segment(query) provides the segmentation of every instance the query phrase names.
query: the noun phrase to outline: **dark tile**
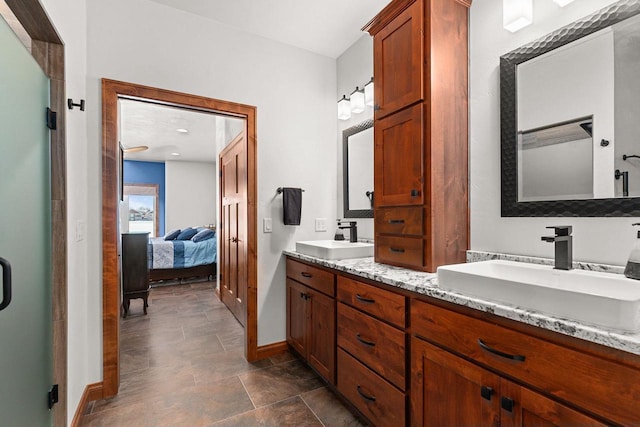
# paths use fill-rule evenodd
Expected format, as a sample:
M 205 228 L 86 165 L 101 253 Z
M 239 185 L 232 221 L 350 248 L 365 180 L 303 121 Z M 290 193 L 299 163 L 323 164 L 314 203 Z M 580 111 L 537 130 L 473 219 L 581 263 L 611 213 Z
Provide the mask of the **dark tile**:
M 181 365 L 166 367 L 152 367 L 146 370 L 133 372 L 127 375 L 122 375 L 119 391 L 119 395 L 132 394 L 144 395 L 145 397 L 154 396 L 181 388 L 191 387 L 195 385 L 192 367 L 189 361 L 186 361 Z
M 272 364 L 268 359 L 252 363 L 247 362 L 242 351 L 232 351 L 230 352 L 225 352 L 205 355 L 201 355 L 192 359 L 192 367 L 196 383 L 198 384 L 215 382 L 224 378 L 241 374 L 263 368 Z
M 298 359 L 297 358 L 297 357 L 290 352 L 288 351 L 284 353 L 283 353 L 270 357 L 271 362 L 275 365 L 278 364 L 287 362 Z
M 325 387 L 324 387 L 302 394 L 301 397 L 306 404 L 321 421 L 325 426 L 338 427 L 361 427 L 366 426 L 347 409 L 334 394 Z
M 143 349 L 141 350 L 121 351 L 120 358 L 120 371 L 121 375 L 125 375 L 131 372 L 149 368 L 149 349 Z
M 298 396 L 292 398 L 239 415 L 214 424 L 215 427 L 253 427 L 257 426 L 268 427 L 297 427 L 302 426 L 311 427 L 315 426 L 322 427 L 322 424 Z
M 266 405 L 321 387 L 322 383 L 309 367 L 297 360 L 272 366 L 244 374 L 243 373 L 240 377 L 256 407 L 260 407 Z

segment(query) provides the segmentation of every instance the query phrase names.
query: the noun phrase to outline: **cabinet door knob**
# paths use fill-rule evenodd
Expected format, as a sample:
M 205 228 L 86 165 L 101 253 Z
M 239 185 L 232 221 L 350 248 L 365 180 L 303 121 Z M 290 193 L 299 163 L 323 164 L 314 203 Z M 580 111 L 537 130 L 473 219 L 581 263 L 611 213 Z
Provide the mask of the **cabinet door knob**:
M 415 189 L 412 189 L 410 193 L 411 197 L 418 197 L 420 195 L 420 191 Z
M 481 397 L 485 399 L 490 401 L 492 397 L 493 391 L 493 387 L 483 386 L 481 388 Z
M 379 104 L 375 104 L 374 107 L 374 111 L 379 111 L 380 109 L 380 108 Z
M 501 397 L 501 405 L 502 409 L 506 411 L 511 413 L 513 412 L 514 404 L 514 400 L 506 397 Z

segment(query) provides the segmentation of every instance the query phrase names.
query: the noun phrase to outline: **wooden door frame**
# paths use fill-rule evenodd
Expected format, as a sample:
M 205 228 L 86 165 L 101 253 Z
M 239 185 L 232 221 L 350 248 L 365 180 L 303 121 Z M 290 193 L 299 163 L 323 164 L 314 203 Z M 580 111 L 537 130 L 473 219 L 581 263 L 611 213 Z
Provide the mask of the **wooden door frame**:
M 245 357 L 250 362 L 258 359 L 257 336 L 257 192 L 256 107 L 252 106 L 114 80 L 102 79 L 102 251 L 103 273 L 102 277 L 103 289 L 103 398 L 117 395 L 119 384 L 119 323 L 121 299 L 120 292 L 118 252 L 118 156 L 119 152 L 118 131 L 118 99 L 123 98 L 147 100 L 163 105 L 180 106 L 202 111 L 208 111 L 245 119 L 247 132 L 247 181 L 248 185 L 247 204 L 248 259 L 247 296 L 247 320 L 245 330 Z
M 53 424 L 58 427 L 67 425 L 67 290 L 67 228 L 66 199 L 66 131 L 65 56 L 64 46 L 46 12 L 38 0 L 6 0 L 6 3 L 28 34 L 32 41 L 31 53 L 50 80 L 50 108 L 57 113 L 57 129 L 50 131 L 51 230 L 52 332 L 53 382 L 59 386 L 59 401 L 53 408 Z

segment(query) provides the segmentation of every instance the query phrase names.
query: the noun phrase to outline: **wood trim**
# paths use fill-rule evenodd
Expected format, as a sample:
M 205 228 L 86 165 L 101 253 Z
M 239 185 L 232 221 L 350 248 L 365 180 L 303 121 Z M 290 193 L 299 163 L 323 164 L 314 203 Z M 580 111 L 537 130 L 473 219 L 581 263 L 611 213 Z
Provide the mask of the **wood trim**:
M 283 341 L 257 347 L 257 351 L 258 359 L 262 359 L 270 357 L 281 354 L 287 352 L 289 348 L 286 341 Z
M 381 30 L 389 24 L 394 19 L 399 15 L 416 0 L 395 0 L 390 3 L 364 26 L 363 26 L 361 30 L 367 32 L 372 36 L 376 35 Z
M 117 394 L 119 383 L 119 326 L 120 304 L 118 249 L 119 236 L 118 223 L 118 130 L 117 101 L 119 97 L 140 100 L 164 105 L 183 106 L 202 111 L 215 112 L 245 119 L 247 128 L 248 190 L 247 216 L 248 246 L 247 311 L 247 322 L 245 328 L 245 356 L 249 362 L 258 360 L 257 337 L 257 164 L 256 107 L 247 105 L 135 84 L 111 80 L 102 79 L 102 201 L 103 319 L 103 368 L 104 398 Z
M 75 411 L 74 416 L 71 422 L 70 426 L 75 427 L 79 426 L 81 419 L 84 414 L 87 404 L 93 401 L 97 400 L 102 399 L 103 393 L 103 385 L 102 381 L 97 383 L 93 383 L 86 386 Z
M 47 14 L 38 0 L 6 0 L 7 4 L 29 36 L 32 40 L 32 55 L 50 80 L 50 108 L 58 113 L 57 129 L 50 132 L 50 142 L 51 222 L 52 304 L 52 336 L 53 382 L 59 385 L 59 401 L 53 409 L 53 426 L 63 426 L 67 424 L 67 335 L 68 331 L 67 318 L 67 264 L 66 153 L 65 51 L 63 44 Z

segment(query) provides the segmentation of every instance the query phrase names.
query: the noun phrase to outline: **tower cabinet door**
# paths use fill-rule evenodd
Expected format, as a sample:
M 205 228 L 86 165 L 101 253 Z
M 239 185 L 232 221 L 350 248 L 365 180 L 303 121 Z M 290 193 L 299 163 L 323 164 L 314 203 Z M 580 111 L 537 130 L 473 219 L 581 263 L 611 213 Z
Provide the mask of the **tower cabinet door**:
M 336 316 L 335 299 L 310 289 L 308 290 L 309 298 L 307 302 L 309 313 L 309 326 L 308 361 L 326 380 L 335 385 L 335 348 L 336 344 L 335 333 L 335 322 Z
M 374 77 L 375 81 L 374 94 L 376 103 L 375 114 L 376 120 L 421 100 L 423 96 L 422 84 L 423 74 L 423 10 L 422 1 L 416 1 L 401 13 L 374 36 Z
M 286 282 L 287 300 L 287 343 L 301 355 L 306 357 L 307 347 L 308 328 L 307 315 L 307 303 L 306 299 L 308 294 L 308 288 L 305 286 L 287 278 Z
M 410 205 L 422 205 L 424 201 L 424 171 L 422 110 L 423 106 L 419 104 L 409 109 L 403 110 L 376 122 L 374 133 L 375 144 L 374 157 L 374 167 L 375 207 Z
M 420 339 L 413 337 L 411 344 L 412 381 L 411 388 L 411 426 L 498 426 L 500 422 L 499 402 L 500 398 L 500 377 Z

